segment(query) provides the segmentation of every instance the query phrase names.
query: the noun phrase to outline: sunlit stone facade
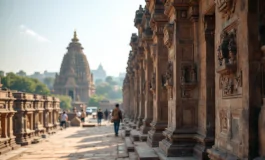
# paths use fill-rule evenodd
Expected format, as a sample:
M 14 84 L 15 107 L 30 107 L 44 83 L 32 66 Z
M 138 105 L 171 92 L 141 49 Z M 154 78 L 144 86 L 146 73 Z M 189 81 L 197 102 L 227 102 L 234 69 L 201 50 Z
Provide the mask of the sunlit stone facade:
M 138 34 L 132 34 L 131 41 L 132 50 L 129 55 L 127 70 L 123 88 L 123 102 L 127 117 L 131 120 L 128 126 L 131 128 L 131 137 L 147 137 L 146 140 L 150 147 L 159 147 L 159 151 L 168 157 L 191 157 L 198 159 L 226 160 L 231 159 L 252 159 L 265 156 L 265 129 L 264 122 L 265 116 L 263 99 L 265 94 L 264 82 L 265 24 L 265 2 L 261 0 L 181 0 L 146 0 L 146 6 L 138 9 L 135 16 L 135 26 L 138 30 Z

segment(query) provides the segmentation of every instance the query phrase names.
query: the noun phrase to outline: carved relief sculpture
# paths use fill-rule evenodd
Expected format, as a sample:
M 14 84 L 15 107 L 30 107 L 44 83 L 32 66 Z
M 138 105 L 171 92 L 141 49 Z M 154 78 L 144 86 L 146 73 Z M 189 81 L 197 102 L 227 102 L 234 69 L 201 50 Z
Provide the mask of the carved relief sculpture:
M 229 34 L 227 31 L 223 31 L 220 37 L 220 44 L 218 48 L 218 56 L 219 66 L 223 66 L 228 64 L 232 64 L 231 65 L 236 63 L 237 48 L 236 37 L 236 30 L 232 30 Z
M 223 132 L 223 131 L 226 132 L 228 128 L 228 118 L 227 113 L 223 108 L 222 111 L 221 109 L 219 113 L 220 127 L 220 131 Z
M 192 63 L 194 62 L 186 62 L 181 64 L 181 77 L 180 77 L 182 92 L 182 98 L 191 98 L 191 91 L 196 87 L 197 83 L 197 75 L 196 66 Z
M 170 23 L 166 24 L 163 31 L 164 33 L 164 44 L 169 48 L 171 48 L 173 42 L 173 38 L 174 26 L 173 24 L 168 24 Z

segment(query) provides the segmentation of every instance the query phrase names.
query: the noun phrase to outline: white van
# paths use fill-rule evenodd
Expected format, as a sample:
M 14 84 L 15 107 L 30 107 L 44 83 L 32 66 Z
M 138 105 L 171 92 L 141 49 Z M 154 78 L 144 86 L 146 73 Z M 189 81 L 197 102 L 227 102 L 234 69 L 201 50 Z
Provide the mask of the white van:
M 86 110 L 86 114 L 88 115 L 92 115 L 93 111 L 95 113 L 97 113 L 97 108 L 99 107 L 87 107 Z

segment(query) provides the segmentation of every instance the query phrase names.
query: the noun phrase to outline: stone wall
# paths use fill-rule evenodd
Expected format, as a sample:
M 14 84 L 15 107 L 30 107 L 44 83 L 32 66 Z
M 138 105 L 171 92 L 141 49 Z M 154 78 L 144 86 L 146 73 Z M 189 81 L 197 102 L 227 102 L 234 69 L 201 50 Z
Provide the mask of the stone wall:
M 128 60 L 127 73 L 124 81 L 123 94 L 123 102 L 127 117 L 131 118 L 130 127 L 140 130 L 142 136 L 147 136 L 147 143 L 152 147 L 156 147 L 168 157 L 194 157 L 198 159 L 224 160 L 229 159 L 252 159 L 265 156 L 264 108 L 262 102 L 265 95 L 265 73 L 264 57 L 265 49 L 265 3 L 261 0 L 200 0 L 146 0 L 146 7 L 140 6 L 135 15 L 135 26 L 139 32 L 132 34 L 130 43 L 132 47 Z
M 55 133 L 59 126 L 59 120 L 60 102 L 58 98 L 33 94 L 26 93 L 13 91 L 9 90 L 3 90 L 2 91 L 0 87 L 0 124 L 0 154 L 4 153 L 17 148 L 22 145 L 27 145 L 33 143 L 37 143 L 39 138 L 44 135 L 47 134 Z

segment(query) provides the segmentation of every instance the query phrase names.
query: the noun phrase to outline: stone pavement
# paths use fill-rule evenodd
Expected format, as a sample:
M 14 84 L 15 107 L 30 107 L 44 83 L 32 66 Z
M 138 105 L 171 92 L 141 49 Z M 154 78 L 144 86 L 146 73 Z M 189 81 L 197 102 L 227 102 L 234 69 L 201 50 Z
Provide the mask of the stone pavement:
M 88 128 L 75 127 L 67 128 L 66 130 L 60 131 L 39 143 L 39 144 L 27 146 L 28 149 L 24 153 L 21 157 L 17 158 L 17 160 L 78 160 L 76 159 L 82 160 L 103 159 L 101 160 L 127 159 L 128 156 L 124 148 L 124 140 L 120 137 L 115 137 L 112 124 L 106 125 L 108 126 L 103 126 Z

